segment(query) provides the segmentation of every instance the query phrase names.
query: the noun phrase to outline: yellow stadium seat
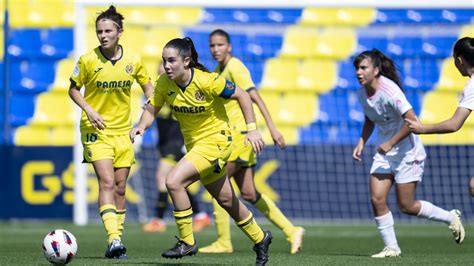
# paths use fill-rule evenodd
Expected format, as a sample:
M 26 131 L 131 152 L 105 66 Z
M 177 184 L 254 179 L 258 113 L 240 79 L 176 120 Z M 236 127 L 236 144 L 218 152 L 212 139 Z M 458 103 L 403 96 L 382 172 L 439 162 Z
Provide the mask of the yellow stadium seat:
M 469 36 L 471 37 L 474 36 L 474 24 L 470 24 L 472 25 L 466 25 L 462 27 L 461 32 L 459 36 L 459 38 L 461 38 Z
M 277 125 L 277 130 L 283 135 L 286 145 L 294 145 L 298 144 L 299 140 L 299 128 L 294 126 L 279 125 L 278 127 Z M 265 125 L 264 127 L 259 127 L 258 129 L 260 133 L 261 133 L 266 145 L 275 145 L 268 129 Z
M 346 58 L 353 54 L 356 48 L 356 44 L 357 44 L 355 31 L 352 29 L 326 28 L 317 35 L 316 46 L 314 46 L 312 54 L 317 57 L 322 58 L 329 58 L 341 60 Z
M 317 45 L 318 35 L 316 30 L 312 28 L 307 28 L 294 26 L 292 27 L 288 27 L 286 30 L 281 51 L 281 57 L 298 58 L 310 58 L 314 56 L 315 52 L 314 47 L 318 46 Z
M 190 7 L 149 7 L 142 6 L 138 7 L 130 7 L 118 9 L 124 16 L 128 24 L 143 25 L 164 24 L 186 26 L 197 24 L 201 20 L 202 12 L 202 8 Z
M 0 29 L 0 60 L 3 60 L 4 48 L 4 34 L 3 29 L 4 28 Z
M 148 75 L 150 76 L 152 84 L 155 82 L 158 76 L 158 69 L 159 65 L 161 62 L 161 60 L 157 59 L 155 59 L 143 58 L 143 62 L 147 71 Z
M 51 87 L 52 92 L 53 91 L 68 91 L 68 90 L 70 86 L 70 78 L 72 74 L 74 68 L 76 64 L 75 60 L 71 58 L 67 58 L 62 60 L 56 65 L 56 70 L 55 79 Z
M 70 126 L 66 126 L 52 127 L 44 125 L 29 125 L 27 126 L 21 126 L 15 131 L 14 140 L 15 145 L 22 146 L 72 146 L 75 142 L 75 127 Z
M 282 98 L 280 108 L 277 114 L 276 123 L 280 125 L 303 126 L 310 124 L 314 119 L 319 109 L 318 102 L 318 98 L 315 93 L 294 93 L 285 93 Z
M 75 19 L 74 2 L 73 0 L 64 0 L 60 1 L 56 0 L 16 0 L 14 1 L 9 1 L 10 19 L 10 24 L 12 28 L 25 27 L 45 28 L 52 27 L 73 27 Z
M 454 133 L 444 134 L 438 134 L 420 135 L 422 142 L 427 145 L 459 145 L 474 144 L 474 127 L 465 125 L 458 131 Z
M 307 26 L 355 26 L 359 27 L 369 25 L 375 18 L 376 14 L 376 10 L 372 8 L 304 8 L 299 24 Z
M 162 56 L 162 51 L 164 47 L 171 39 L 183 37 L 183 33 L 181 28 L 175 27 L 153 27 L 145 32 L 145 39 L 146 41 L 144 45 L 144 51 L 143 56 L 146 58 L 152 58 L 158 60 L 160 60 Z
M 0 25 L 3 25 L 4 24 L 4 20 L 5 6 L 5 1 L 0 1 L 0 13 L 1 11 L 0 18 Z
M 67 92 L 63 91 L 56 91 L 54 92 L 48 92 L 40 94 L 37 98 L 36 102 L 35 111 L 32 119 L 31 124 L 39 125 L 58 126 L 63 126 L 67 125 L 70 126 L 74 125 L 79 118 L 73 103 L 68 96 Z
M 85 8 L 85 18 L 84 18 L 90 28 L 91 25 L 95 27 L 95 23 L 96 19 L 99 15 L 101 12 L 105 11 L 110 7 L 108 6 L 89 6 Z M 122 9 L 123 8 L 119 8 L 118 6 L 117 10 L 120 14 Z M 125 24 L 124 27 L 126 27 Z
M 131 95 L 131 113 L 132 123 L 137 123 L 143 111 L 143 107 L 146 100 L 142 89 L 136 81 L 132 86 Z
M 297 87 L 298 65 L 298 61 L 294 59 L 280 58 L 273 58 L 268 60 L 267 59 L 264 69 L 261 85 L 262 90 L 267 90 L 284 91 L 295 90 Z
M 138 26 L 131 26 L 125 28 L 119 42 L 124 48 L 126 52 L 130 51 L 134 53 L 139 53 L 143 55 L 145 42 L 149 41 L 145 38 L 145 31 L 144 27 Z
M 423 104 L 422 110 L 420 116 L 421 122 L 429 124 L 437 123 L 450 118 L 454 112 L 457 107 L 459 97 L 457 93 L 449 91 L 433 91 L 426 94 L 423 99 Z
M 440 73 L 440 78 L 438 83 L 436 86 L 438 90 L 448 91 L 461 92 L 464 88 L 464 87 L 468 80 L 466 77 L 462 77 L 457 69 L 454 64 L 453 58 L 448 58 L 443 61 L 442 67 Z
M 307 59 L 302 62 L 299 70 L 297 79 L 298 89 L 308 91 L 319 93 L 324 93 L 332 89 L 336 85 L 337 81 L 337 65 L 335 61 L 331 60 L 323 60 Z

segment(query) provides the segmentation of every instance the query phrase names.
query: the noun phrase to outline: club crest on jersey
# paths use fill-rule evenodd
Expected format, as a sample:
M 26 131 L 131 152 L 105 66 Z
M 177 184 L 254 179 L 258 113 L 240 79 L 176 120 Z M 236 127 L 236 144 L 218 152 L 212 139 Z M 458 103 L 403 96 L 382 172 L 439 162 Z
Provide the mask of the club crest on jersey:
M 199 90 L 196 91 L 194 96 L 197 101 L 204 101 L 205 97 L 205 95 Z
M 134 71 L 134 66 L 132 64 L 128 64 L 125 68 L 125 70 L 127 74 L 132 75 Z

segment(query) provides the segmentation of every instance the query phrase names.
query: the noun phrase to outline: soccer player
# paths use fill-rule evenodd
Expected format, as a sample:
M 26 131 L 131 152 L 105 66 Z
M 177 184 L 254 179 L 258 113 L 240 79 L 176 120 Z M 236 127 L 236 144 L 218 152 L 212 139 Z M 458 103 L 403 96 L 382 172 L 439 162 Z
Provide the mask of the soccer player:
M 198 62 L 198 55 L 191 39 L 187 37 L 170 40 L 165 46 L 162 54 L 166 75 L 161 75 L 156 82 L 154 94 L 142 115 L 138 124 L 130 133 L 132 141 L 136 135 L 142 135 L 147 128 L 151 125 L 157 113 L 165 103 L 169 104 L 175 117 L 179 122 L 187 150 L 186 154 L 169 173 L 166 179 L 166 186 L 173 202 L 175 220 L 180 234 L 176 245 L 161 255 L 166 258 L 179 258 L 196 254 L 199 251 L 192 232 L 192 211 L 190 202 L 185 189 L 195 181 L 200 180 L 208 191 L 231 216 L 239 227 L 255 244 L 254 249 L 256 253 L 256 265 L 264 265 L 268 260 L 268 250 L 272 237 L 270 231 L 263 231 L 255 220 L 252 214 L 242 202 L 236 197 L 226 173 L 225 163 L 230 155 L 231 147 L 231 135 L 224 103 L 224 99 L 233 99 L 239 102 L 247 124 L 246 142 L 258 153 L 262 151 L 264 144 L 262 137 L 256 129 L 255 119 L 250 98 L 247 93 L 231 82 L 227 81 L 216 73 L 206 72 L 204 67 Z
M 387 197 L 390 189 L 395 182 L 399 209 L 404 213 L 446 223 L 452 231 L 455 241 L 460 244 L 464 238 L 464 230 L 461 220 L 461 214 L 459 210 L 447 211 L 426 201 L 415 199 L 416 188 L 422 177 L 426 155 L 423 145 L 416 134 L 412 134 L 405 123 L 403 118 L 415 119 L 415 114 L 401 89 L 400 81 L 393 61 L 376 49 L 363 52 L 354 59 L 355 73 L 362 88 L 356 93 L 365 115 L 365 120 L 359 141 L 353 151 L 353 159 L 360 161 L 363 148 L 373 131 L 376 124 L 378 130 L 377 143 L 378 147 L 370 171 L 370 181 L 371 201 L 375 217 L 376 224 L 385 245 L 382 251 L 371 256 L 375 258 L 398 257 L 401 253 L 395 234 L 393 217 L 387 205 Z
M 455 112 L 451 118 L 436 124 L 430 125 L 423 125 L 417 118 L 413 119 L 405 119 L 408 123 L 411 131 L 417 134 L 430 134 L 437 133 L 442 134 L 456 132 L 461 128 L 473 109 L 474 109 L 474 38 L 469 37 L 465 37 L 458 40 L 453 47 L 453 51 L 454 63 L 459 72 L 463 76 L 471 77 L 469 81 L 465 86 L 458 106 Z M 471 196 L 474 196 L 474 177 L 472 177 L 470 183 L 470 188 Z
M 130 105 L 131 86 L 135 80 L 139 83 L 147 97 L 151 97 L 153 88 L 146 70 L 139 56 L 125 50 L 118 42 L 123 32 L 123 16 L 117 12 L 115 6 L 111 6 L 96 18 L 96 34 L 101 45 L 81 56 L 72 74 L 69 92 L 70 97 L 82 110 L 80 125 L 82 145 L 84 149 L 83 153 L 85 162 L 92 163 L 99 182 L 99 210 L 108 238 L 108 246 L 105 253 L 106 258 L 127 258 L 126 249 L 121 240 L 126 211 L 125 191 L 130 168 L 134 161 L 134 149 L 128 134 L 131 128 Z M 84 97 L 81 93 L 80 88 L 85 86 Z
M 290 253 L 295 254 L 301 250 L 304 230 L 302 227 L 295 227 L 268 196 L 257 192 L 254 181 L 254 166 L 257 164 L 256 155 L 251 146 L 245 146 L 246 127 L 244 118 L 237 102 L 233 101 L 227 101 L 225 105 L 228 116 L 232 134 L 232 152 L 228 160 L 227 169 L 229 176 L 234 178 L 240 190 L 243 199 L 251 203 L 285 234 L 291 246 Z M 211 32 L 209 41 L 211 54 L 219 64 L 214 71 L 226 79 L 234 83 L 239 87 L 245 89 L 249 94 L 253 102 L 256 103 L 262 113 L 275 144 L 282 149 L 285 147 L 284 137 L 278 131 L 272 120 L 270 115 L 251 78 L 250 72 L 240 60 L 231 55 L 232 47 L 229 34 L 223 30 L 218 29 Z M 229 253 L 233 252 L 233 247 L 231 241 L 229 215 L 213 200 L 215 220 L 218 238 L 215 242 L 208 246 L 202 248 L 198 251 L 205 253 Z
M 155 210 L 155 216 L 146 224 L 141 228 L 146 232 L 164 232 L 166 229 L 166 224 L 163 218 L 168 206 L 168 194 L 165 183 L 166 177 L 179 160 L 185 155 L 186 151 L 183 138 L 180 131 L 179 124 L 173 117 L 170 108 L 165 105 L 160 111 L 157 116 L 157 128 L 159 136 L 157 147 L 161 155 L 155 176 L 158 191 L 158 195 Z M 206 212 L 200 211 L 199 204 L 194 195 L 188 191 L 188 195 L 191 202 L 192 209 L 195 214 L 193 224 L 193 232 L 199 232 L 211 224 L 211 219 Z M 159 65 L 159 76 L 165 72 L 162 64 Z M 192 184 L 198 186 L 199 183 Z

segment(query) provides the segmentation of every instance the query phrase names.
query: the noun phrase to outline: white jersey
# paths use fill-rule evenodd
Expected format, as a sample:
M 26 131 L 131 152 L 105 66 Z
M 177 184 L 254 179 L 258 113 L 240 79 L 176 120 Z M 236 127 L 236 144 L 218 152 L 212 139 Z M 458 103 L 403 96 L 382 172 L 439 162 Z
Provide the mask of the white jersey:
M 373 96 L 369 97 L 363 87 L 357 92 L 358 98 L 363 110 L 364 114 L 374 123 L 378 130 L 377 141 L 376 140 L 377 147 L 392 138 L 400 130 L 404 123 L 403 114 L 412 108 L 412 107 L 401 90 L 398 85 L 388 78 L 380 76 L 380 87 Z M 420 161 L 426 159 L 426 154 L 422 143 L 417 135 L 411 133 L 405 138 L 398 142 L 386 155 L 388 157 L 396 157 L 400 159 L 406 156 L 410 157 L 409 160 L 413 160 Z
M 469 81 L 465 86 L 462 94 L 460 99 L 458 107 L 461 107 L 466 108 L 470 110 L 474 110 L 474 73 L 473 75 Z

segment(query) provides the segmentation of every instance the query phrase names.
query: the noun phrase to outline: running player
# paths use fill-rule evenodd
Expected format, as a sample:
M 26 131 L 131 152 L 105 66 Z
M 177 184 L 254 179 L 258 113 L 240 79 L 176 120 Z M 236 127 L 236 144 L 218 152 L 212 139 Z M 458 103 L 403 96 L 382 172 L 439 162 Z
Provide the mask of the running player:
M 84 162 L 92 163 L 99 182 L 99 210 L 108 238 L 108 246 L 105 253 L 106 258 L 127 258 L 126 249 L 121 240 L 126 210 L 125 194 L 127 181 L 131 166 L 134 162 L 134 150 L 128 134 L 131 128 L 130 105 L 131 86 L 135 80 L 139 83 L 147 98 L 152 95 L 153 87 L 145 68 L 138 56 L 130 52 L 126 52 L 119 42 L 123 29 L 123 16 L 117 12 L 115 6 L 111 6 L 96 18 L 96 33 L 100 46 L 81 56 L 72 74 L 69 94 L 72 99 L 82 110 L 80 126 L 82 143 L 84 148 Z M 85 86 L 84 97 L 81 93 L 80 88 Z
M 401 253 L 395 234 L 393 217 L 387 205 L 387 197 L 391 187 L 395 183 L 399 208 L 403 213 L 446 223 L 452 231 L 455 241 L 460 244 L 464 238 L 464 230 L 461 220 L 461 214 L 459 210 L 447 211 L 426 201 L 415 199 L 416 188 L 422 177 L 426 155 L 423 145 L 417 136 L 411 133 L 403 118 L 415 119 L 415 114 L 401 89 L 400 81 L 393 61 L 378 50 L 374 49 L 360 54 L 354 59 L 355 72 L 358 80 L 362 87 L 357 93 L 359 101 L 365 115 L 365 120 L 360 139 L 353 152 L 353 159 L 360 161 L 360 157 L 365 144 L 371 135 L 376 124 L 378 130 L 377 143 L 378 147 L 372 163 L 370 181 L 371 201 L 375 216 L 375 222 L 385 245 L 382 251 L 371 256 L 375 258 L 398 257 Z
M 245 121 L 240 108 L 236 101 L 227 101 L 225 105 L 228 116 L 233 138 L 232 147 L 232 152 L 228 160 L 227 169 L 229 176 L 234 178 L 240 190 L 243 199 L 251 203 L 285 234 L 291 246 L 290 253 L 295 254 L 301 250 L 304 230 L 302 227 L 295 227 L 268 196 L 257 192 L 254 181 L 254 167 L 257 161 L 255 152 L 253 151 L 252 147 L 244 145 L 246 133 L 246 128 Z M 251 78 L 250 72 L 240 60 L 231 55 L 232 47 L 229 34 L 223 30 L 217 29 L 210 34 L 209 44 L 211 53 L 218 64 L 214 72 L 218 73 L 224 78 L 234 83 L 239 87 L 246 90 L 249 94 L 253 102 L 257 104 L 267 124 L 274 142 L 282 150 L 285 146 L 284 138 L 276 128 L 267 109 L 254 84 Z M 199 252 L 208 253 L 229 253 L 233 252 L 233 247 L 231 241 L 229 215 L 213 200 L 214 210 L 214 214 L 218 238 L 215 242 L 208 246 L 201 248 Z

